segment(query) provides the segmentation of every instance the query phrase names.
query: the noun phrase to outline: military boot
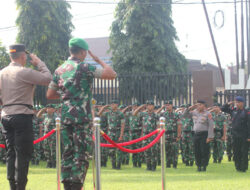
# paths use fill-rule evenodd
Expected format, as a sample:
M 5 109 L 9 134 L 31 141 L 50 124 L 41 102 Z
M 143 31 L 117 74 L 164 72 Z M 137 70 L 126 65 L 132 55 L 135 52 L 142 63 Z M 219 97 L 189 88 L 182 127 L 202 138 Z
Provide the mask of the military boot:
M 147 163 L 147 170 L 152 170 L 152 166 L 151 163 Z
M 177 166 L 177 163 L 176 160 L 173 164 L 173 168 L 175 168 L 176 170 Z
M 193 166 L 194 162 L 195 161 L 190 161 L 190 166 Z
M 156 163 L 153 163 L 151 167 L 151 170 L 154 171 L 156 170 Z
M 228 156 L 228 160 L 230 163 L 231 160 L 231 156 Z
M 138 167 L 141 168 L 141 162 L 138 162 Z
M 10 190 L 16 190 L 16 186 L 15 181 L 9 181 Z
M 137 167 L 137 162 L 133 162 L 133 167 Z
M 218 160 L 219 165 L 221 163 L 222 159 L 220 157 Z
M 166 166 L 168 168 L 172 167 L 171 166 L 171 162 L 169 161 L 167 161 Z
M 63 183 L 64 187 L 64 190 L 71 190 L 71 183 L 69 182 L 65 182 Z
M 72 183 L 71 188 L 71 190 L 81 190 L 83 185 L 82 183 Z
M 121 168 L 121 162 L 118 162 L 117 165 L 116 169 L 120 170 Z
M 112 164 L 112 169 L 116 169 L 116 162 L 113 161 Z
M 197 171 L 200 172 L 201 172 L 201 168 L 202 167 L 198 166 Z
M 186 161 L 186 166 L 190 166 L 189 161 Z

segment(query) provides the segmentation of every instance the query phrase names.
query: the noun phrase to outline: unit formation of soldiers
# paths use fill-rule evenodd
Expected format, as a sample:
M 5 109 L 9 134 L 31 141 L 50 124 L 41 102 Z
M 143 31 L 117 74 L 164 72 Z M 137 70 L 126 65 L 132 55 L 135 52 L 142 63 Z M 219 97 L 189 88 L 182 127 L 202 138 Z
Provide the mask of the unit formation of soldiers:
M 100 118 L 100 122 L 101 130 L 107 134 L 113 140 L 117 143 L 126 142 L 137 139 L 150 133 L 159 128 L 159 121 L 160 117 L 165 117 L 166 121 L 165 128 L 165 137 L 166 167 L 170 167 L 177 168 L 178 162 L 178 156 L 181 155 L 182 162 L 187 166 L 193 166 L 195 162 L 193 142 L 193 119 L 190 117 L 184 117 L 183 112 L 191 105 L 182 105 L 178 108 L 174 106 L 171 100 L 165 101 L 163 106 L 156 106 L 153 101 L 148 101 L 143 106 L 136 102 L 128 106 L 119 104 L 117 100 L 113 100 L 111 104 L 107 105 L 101 102 L 94 106 L 95 116 Z M 221 111 L 221 104 L 215 104 L 206 110 L 212 113 L 212 117 L 214 124 L 214 139 L 210 144 L 210 157 L 212 157 L 214 163 L 221 163 L 226 152 L 229 161 L 233 161 L 232 140 L 232 128 L 230 115 Z M 60 116 L 60 106 L 55 104 L 50 104 L 45 107 L 35 107 L 35 114 L 33 120 L 34 139 L 41 137 L 56 127 L 55 122 L 55 118 Z M 40 161 L 46 161 L 46 168 L 56 168 L 56 142 L 55 135 L 53 135 L 34 146 L 34 152 L 31 164 L 38 165 Z M 144 152 L 131 154 L 133 167 L 140 167 L 145 163 L 147 170 L 156 171 L 156 166 L 161 164 L 160 147 L 160 142 Z M 121 165 L 129 165 L 130 158 L 130 154 L 121 151 L 115 148 L 107 148 L 101 147 L 101 167 L 107 167 L 109 157 L 113 169 L 121 169 Z M 138 149 L 150 143 L 156 137 L 154 136 L 140 142 L 129 146 L 130 149 Z M 5 149 L 0 149 L 0 161 L 6 163 L 6 154 Z M 4 139 L 0 129 L 0 144 L 4 144 Z M 107 143 L 102 136 L 101 143 Z M 250 159 L 250 150 L 249 157 Z

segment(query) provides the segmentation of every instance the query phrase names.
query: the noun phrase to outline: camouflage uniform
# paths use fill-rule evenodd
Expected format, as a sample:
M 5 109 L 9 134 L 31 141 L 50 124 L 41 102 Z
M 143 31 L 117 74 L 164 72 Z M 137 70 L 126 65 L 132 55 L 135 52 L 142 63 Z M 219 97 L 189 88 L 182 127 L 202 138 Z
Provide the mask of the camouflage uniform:
M 141 114 L 142 120 L 142 124 L 143 136 L 144 136 L 152 132 L 157 129 L 157 126 L 159 118 L 157 114 L 155 113 L 142 112 Z M 147 170 L 153 170 L 153 172 L 156 168 L 157 162 L 157 146 L 155 145 L 145 151 L 145 157 L 147 166 Z M 154 140 L 154 137 L 151 137 L 143 141 L 143 144 L 144 146 L 148 144 Z
M 40 145 L 42 144 L 38 143 L 34 145 L 34 149 L 32 159 L 32 164 L 37 165 L 38 165 L 41 158 L 40 149 Z M 38 118 L 34 115 L 33 118 L 33 127 L 34 139 L 37 140 L 40 136 L 40 119 Z
M 61 132 L 62 136 L 62 142 L 64 150 L 62 157 L 61 180 L 64 184 L 69 183 L 82 183 L 84 182 L 89 164 L 88 158 L 91 153 L 93 144 L 92 139 L 92 133 L 90 124 L 92 120 L 91 105 L 92 107 L 92 94 L 91 90 L 94 77 L 100 77 L 101 74 L 97 72 L 96 67 L 84 63 L 74 58 L 69 58 L 64 64 L 57 68 L 54 74 L 53 79 L 49 87 L 50 88 L 57 91 L 60 95 L 62 101 L 61 118 L 62 128 Z
M 182 149 L 182 154 L 184 163 L 188 166 L 192 166 L 194 162 L 194 153 L 193 136 L 193 132 L 192 134 L 193 126 L 193 122 L 192 118 L 187 118 L 189 117 L 184 118 L 183 116 L 182 121 L 182 139 L 181 143 Z
M 103 114 L 100 118 L 100 126 L 102 131 L 106 133 L 108 132 L 108 126 L 107 119 L 108 117 L 107 112 Z M 108 148 L 105 147 L 101 147 L 101 166 L 102 166 L 106 167 L 108 159 Z M 107 143 L 107 142 L 101 135 L 101 143 Z
M 178 126 L 180 123 L 180 119 L 179 114 L 174 112 L 170 113 L 167 111 L 163 113 L 162 112 L 161 116 L 165 117 L 166 121 L 166 125 L 165 126 L 166 130 L 165 134 L 167 135 L 165 136 L 166 142 L 166 147 L 165 145 L 166 153 L 166 166 L 170 168 L 172 163 L 174 168 L 176 168 L 177 167 L 178 159 L 179 144 L 176 139 L 177 137 L 177 130 Z
M 6 163 L 6 149 L 0 148 L 0 160 L 4 163 Z M 1 121 L 0 123 L 0 144 L 5 144 L 5 142 L 2 132 L 2 126 L 3 128 Z
M 226 137 L 227 135 L 226 145 L 226 149 L 228 157 L 228 161 L 232 161 L 231 160 L 233 156 L 233 144 L 232 129 L 232 123 L 230 114 L 225 113 L 226 120 L 227 132 Z
M 139 116 L 135 116 L 131 115 L 129 119 L 130 120 L 130 124 L 131 140 L 137 139 L 141 137 L 142 133 L 142 125 L 141 120 Z M 142 160 L 143 154 L 144 153 L 135 153 L 137 154 L 133 154 L 132 157 L 133 166 L 136 167 L 141 167 Z M 136 149 L 141 148 L 142 144 L 143 143 L 139 142 L 132 145 L 131 144 L 132 149 Z
M 211 142 L 211 146 L 213 149 L 213 155 L 214 163 L 220 163 L 223 157 L 224 151 L 224 143 L 221 138 L 222 138 L 223 134 L 223 130 L 224 126 L 226 123 L 226 119 L 223 113 L 219 113 L 217 114 L 213 113 L 212 116 L 213 116 L 214 126 L 214 139 L 212 143 Z
M 118 140 L 120 136 L 122 123 L 126 122 L 125 121 L 124 118 L 124 114 L 118 110 L 116 111 L 110 110 L 112 111 L 108 112 L 108 135 L 113 141 L 118 142 Z M 111 160 L 113 169 L 120 169 L 120 168 L 122 161 L 122 154 L 123 154 L 119 149 L 115 148 L 111 148 L 109 153 Z
M 44 152 L 47 163 L 47 167 L 50 168 L 55 168 L 56 166 L 56 135 L 54 134 L 44 140 L 44 142 L 43 147 L 44 145 Z M 48 115 L 47 113 L 44 119 L 44 135 L 51 131 L 51 130 L 56 128 L 56 125 L 55 120 L 57 116 L 54 112 L 52 115 Z
M 131 112 L 126 112 L 125 115 L 125 126 L 124 130 L 123 139 L 124 142 L 128 142 L 130 139 L 130 125 L 129 121 L 130 117 L 132 114 Z M 129 153 L 123 152 L 123 164 L 129 165 L 129 161 L 130 155 Z

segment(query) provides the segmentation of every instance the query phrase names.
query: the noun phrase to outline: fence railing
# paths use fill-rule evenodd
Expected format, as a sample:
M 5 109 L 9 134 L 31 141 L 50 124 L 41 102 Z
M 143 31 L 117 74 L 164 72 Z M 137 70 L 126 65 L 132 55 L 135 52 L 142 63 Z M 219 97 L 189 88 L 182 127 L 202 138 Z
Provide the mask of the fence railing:
M 193 98 L 192 85 L 192 78 L 191 74 L 153 74 L 126 74 L 120 75 L 114 80 L 110 80 L 94 79 L 92 88 L 93 96 L 98 102 L 103 102 L 107 104 L 111 102 L 111 100 L 116 99 L 122 104 L 128 105 L 136 101 L 142 103 L 146 103 L 147 100 L 154 100 L 157 105 L 162 105 L 164 101 L 169 99 L 173 100 L 174 105 L 178 106 L 182 104 L 187 104 L 192 103 Z M 35 91 L 34 102 L 35 105 L 46 105 L 47 103 L 46 94 L 47 88 L 41 86 L 37 86 Z
M 215 94 L 215 101 L 219 103 L 224 104 L 227 102 L 233 101 L 234 100 L 236 96 L 240 96 L 244 97 L 245 101 L 245 105 L 248 107 L 250 107 L 250 90 L 225 90 L 224 92 L 222 91 L 217 91 Z

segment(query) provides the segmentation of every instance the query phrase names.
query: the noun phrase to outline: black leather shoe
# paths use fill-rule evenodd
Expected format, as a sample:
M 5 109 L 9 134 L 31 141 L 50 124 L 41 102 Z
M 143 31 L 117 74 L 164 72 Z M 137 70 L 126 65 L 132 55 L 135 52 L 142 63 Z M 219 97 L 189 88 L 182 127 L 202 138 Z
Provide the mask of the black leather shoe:
M 201 168 L 202 167 L 198 166 L 197 171 L 200 172 L 201 172 Z

